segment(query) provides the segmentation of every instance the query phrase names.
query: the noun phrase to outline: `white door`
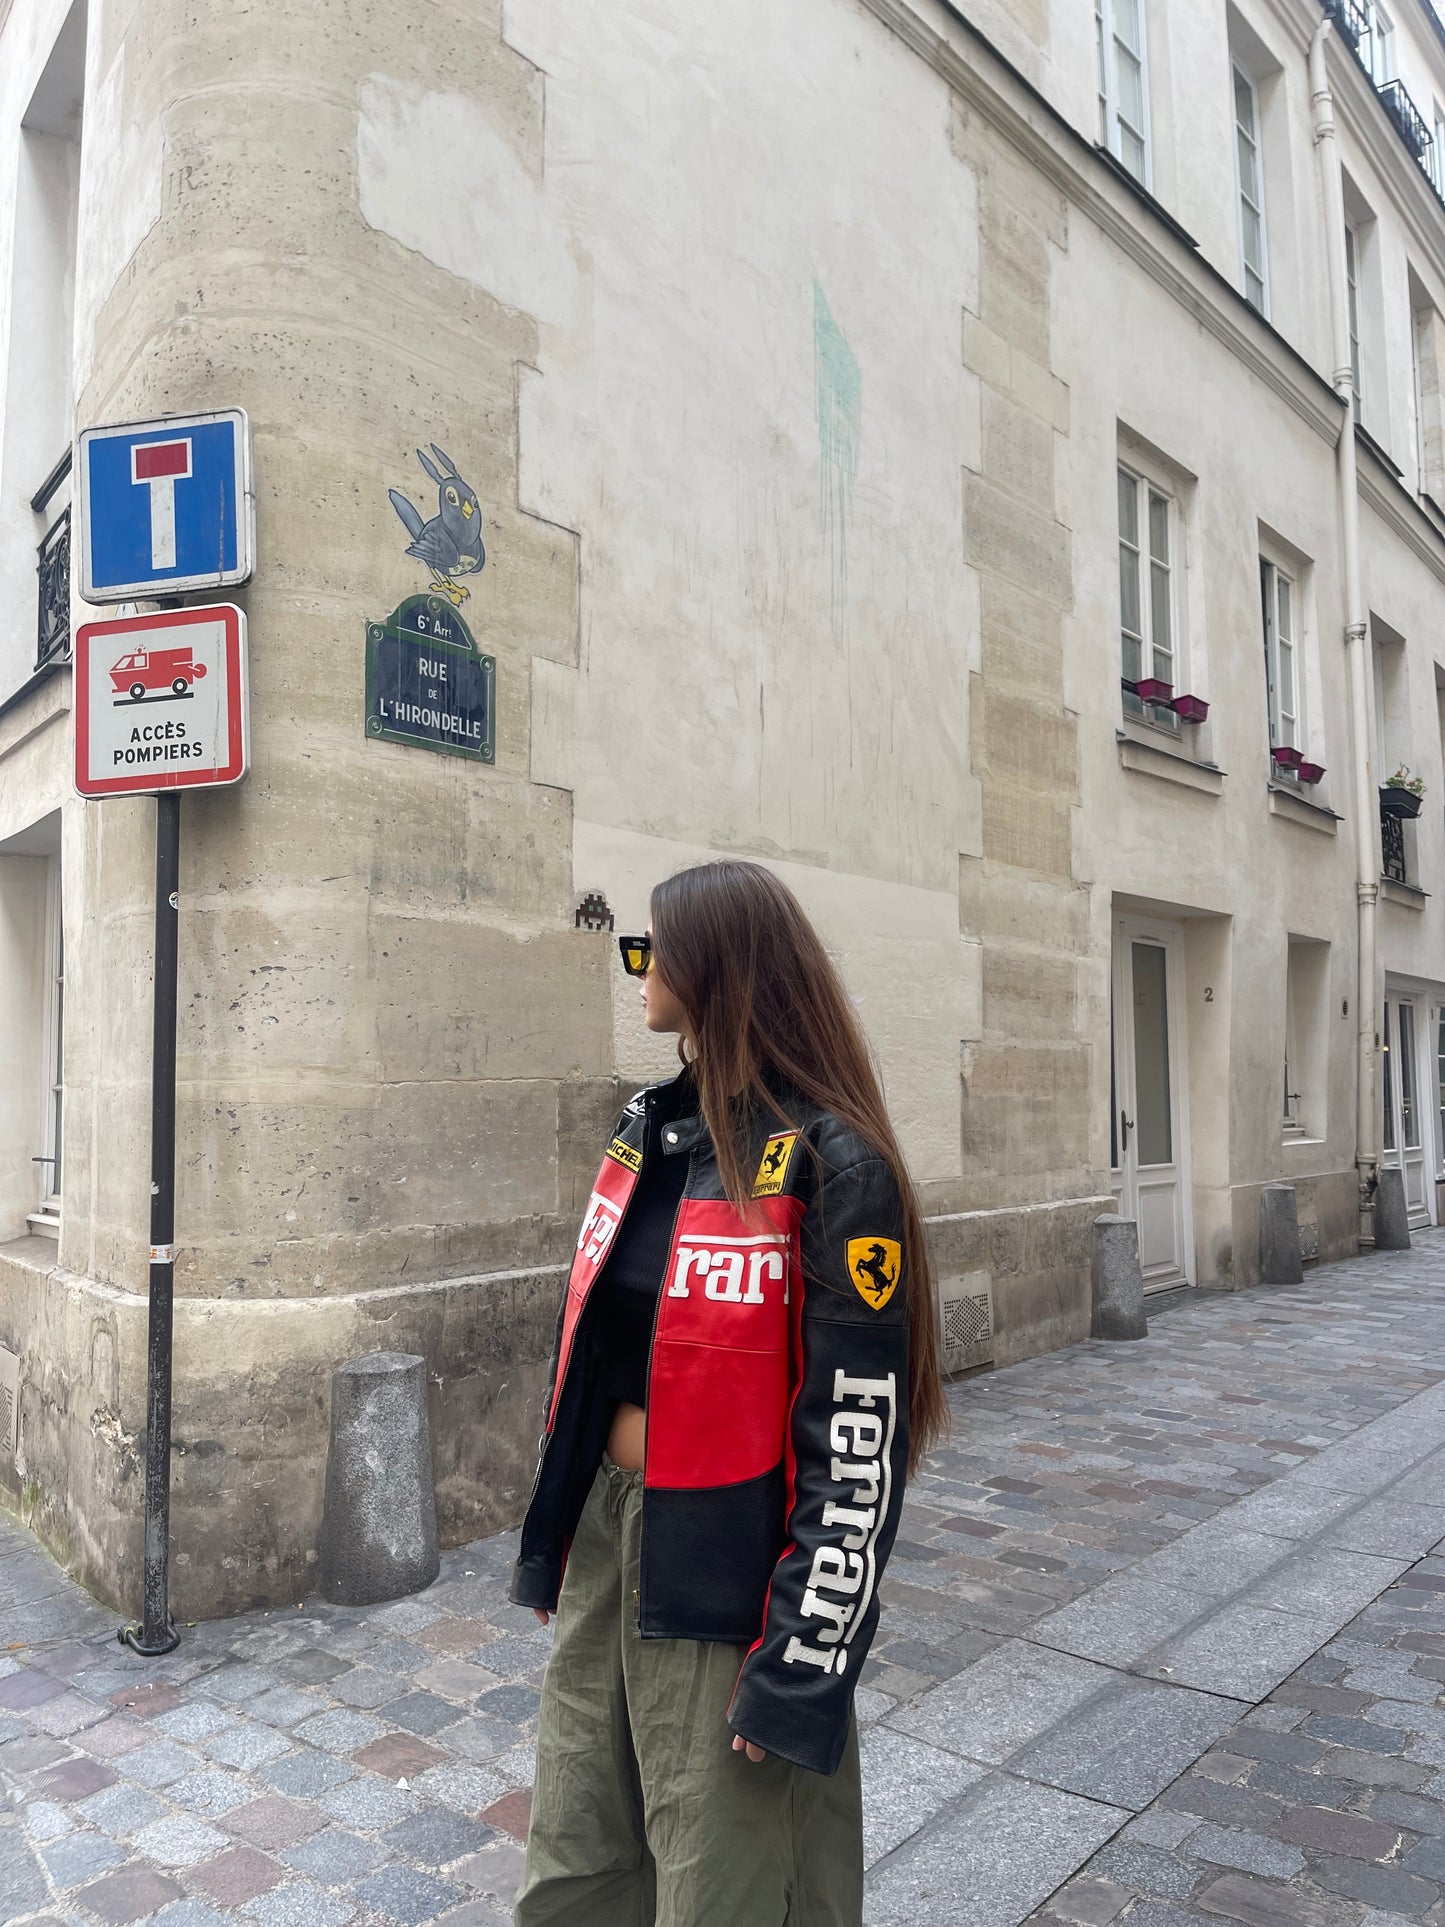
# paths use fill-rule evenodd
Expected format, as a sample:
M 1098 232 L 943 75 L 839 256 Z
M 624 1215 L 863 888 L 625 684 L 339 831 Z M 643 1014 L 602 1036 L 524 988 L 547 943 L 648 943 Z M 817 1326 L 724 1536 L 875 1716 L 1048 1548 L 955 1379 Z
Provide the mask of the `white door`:
M 1399 995 L 1385 999 L 1383 1046 L 1383 1125 L 1382 1162 L 1401 1167 L 1408 1220 L 1412 1228 L 1428 1225 L 1433 1219 L 1433 1168 L 1427 1172 L 1427 1140 L 1433 1140 L 1422 1094 L 1431 1088 L 1434 1079 L 1423 1077 L 1415 998 Z
M 1115 923 L 1113 990 L 1113 1054 L 1111 1143 L 1115 1194 L 1119 1211 L 1136 1222 L 1146 1292 L 1194 1281 L 1186 1106 L 1181 1033 L 1183 1010 L 1183 958 L 1179 931 L 1168 925 L 1121 917 Z

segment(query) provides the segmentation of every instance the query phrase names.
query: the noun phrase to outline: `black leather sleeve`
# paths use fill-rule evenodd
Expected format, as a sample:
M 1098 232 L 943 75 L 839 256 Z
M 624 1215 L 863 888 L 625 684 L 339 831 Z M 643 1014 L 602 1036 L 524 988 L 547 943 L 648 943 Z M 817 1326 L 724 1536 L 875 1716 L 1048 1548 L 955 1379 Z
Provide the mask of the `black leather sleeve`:
M 897 1530 L 908 1460 L 908 1315 L 902 1252 L 902 1210 L 897 1187 L 887 1163 L 869 1156 L 828 1178 L 811 1204 L 802 1228 L 803 1293 L 800 1373 L 790 1417 L 791 1460 L 786 1547 L 773 1572 L 761 1636 L 743 1663 L 728 1715 L 730 1729 L 770 1753 L 826 1775 L 837 1771 L 847 1738 L 855 1689 L 880 1612 L 877 1588 Z

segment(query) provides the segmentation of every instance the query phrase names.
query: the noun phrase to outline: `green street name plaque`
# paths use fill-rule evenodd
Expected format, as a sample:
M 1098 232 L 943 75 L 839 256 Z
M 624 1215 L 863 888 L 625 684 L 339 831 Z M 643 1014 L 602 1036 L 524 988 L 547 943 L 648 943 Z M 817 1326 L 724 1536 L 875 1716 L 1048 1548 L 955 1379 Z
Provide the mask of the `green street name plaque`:
M 494 759 L 494 657 L 481 654 L 463 619 L 442 597 L 420 594 L 406 598 L 385 622 L 366 624 L 366 734 L 370 738 L 429 749 L 491 763 Z

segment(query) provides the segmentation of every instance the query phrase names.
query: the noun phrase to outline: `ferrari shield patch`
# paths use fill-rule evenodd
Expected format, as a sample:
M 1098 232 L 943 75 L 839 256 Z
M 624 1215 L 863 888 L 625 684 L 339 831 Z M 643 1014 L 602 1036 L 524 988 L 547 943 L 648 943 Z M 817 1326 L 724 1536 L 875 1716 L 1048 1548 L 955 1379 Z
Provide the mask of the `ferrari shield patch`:
M 873 1309 L 880 1310 L 887 1304 L 896 1289 L 901 1273 L 902 1256 L 900 1243 L 892 1239 L 864 1237 L 849 1240 L 846 1249 L 846 1259 L 849 1275 L 859 1294 Z
M 798 1134 L 788 1133 L 770 1137 L 764 1149 L 752 1192 L 754 1198 L 780 1195 L 783 1190 Z

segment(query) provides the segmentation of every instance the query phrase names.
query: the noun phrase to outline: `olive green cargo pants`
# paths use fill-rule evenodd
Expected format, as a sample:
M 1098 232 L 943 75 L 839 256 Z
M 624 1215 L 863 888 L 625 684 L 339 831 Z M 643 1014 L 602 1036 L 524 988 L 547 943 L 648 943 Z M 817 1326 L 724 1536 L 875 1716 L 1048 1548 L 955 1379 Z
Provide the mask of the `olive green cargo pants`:
M 860 1775 L 856 1729 L 851 1733 L 839 1772 L 829 1778 L 773 1757 L 756 1764 L 732 1750 L 725 1714 L 746 1648 L 728 1644 L 641 1637 L 637 1627 L 642 1476 L 603 1460 L 570 1549 L 540 1706 L 537 1764 L 525 1877 L 515 1911 L 516 1927 L 861 1927 L 863 1878 Z

